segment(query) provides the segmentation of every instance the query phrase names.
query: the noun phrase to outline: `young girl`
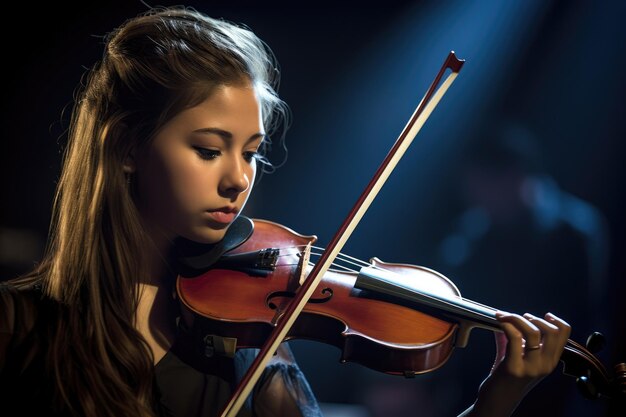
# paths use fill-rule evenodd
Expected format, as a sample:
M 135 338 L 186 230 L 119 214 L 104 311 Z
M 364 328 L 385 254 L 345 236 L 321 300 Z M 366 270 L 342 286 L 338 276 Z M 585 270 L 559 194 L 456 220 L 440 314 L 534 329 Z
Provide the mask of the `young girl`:
M 109 35 L 102 60 L 90 71 L 76 102 L 69 132 L 69 140 L 54 207 L 54 221 L 45 258 L 30 275 L 0 284 L 0 390 L 2 415 L 107 416 L 213 416 L 218 414 L 255 353 L 242 348 L 232 357 L 217 358 L 212 368 L 197 369 L 183 343 L 194 324 L 182 315 L 172 292 L 177 273 L 171 255 L 178 239 L 210 245 L 221 242 L 249 198 L 259 168 L 268 163 L 262 153 L 268 137 L 279 132 L 289 110 L 276 94 L 278 75 L 271 50 L 248 29 L 180 7 L 155 9 L 129 20 Z M 542 318 L 503 313 L 498 316 L 507 339 L 500 340 L 495 365 L 479 389 L 477 400 L 462 416 L 508 416 L 531 387 L 555 368 L 570 331 L 568 324 L 549 314 Z M 277 416 L 317 416 L 322 414 L 308 385 L 285 345 L 272 360 L 240 415 Z

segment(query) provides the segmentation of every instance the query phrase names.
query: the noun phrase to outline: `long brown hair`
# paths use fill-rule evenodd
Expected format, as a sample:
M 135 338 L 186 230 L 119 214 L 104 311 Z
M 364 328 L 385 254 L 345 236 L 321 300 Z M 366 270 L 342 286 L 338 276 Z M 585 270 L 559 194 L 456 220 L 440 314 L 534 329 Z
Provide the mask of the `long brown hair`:
M 274 55 L 264 42 L 244 26 L 206 16 L 189 7 L 154 8 L 127 21 L 107 36 L 103 57 L 86 75 L 84 85 L 79 87 L 70 125 L 62 173 L 58 184 L 47 252 L 40 266 L 28 277 L 40 280 L 45 294 L 58 302 L 59 316 L 49 340 L 48 363 L 55 382 L 56 406 L 77 415 L 102 416 L 153 416 L 153 357 L 146 342 L 133 325 L 139 298 L 137 282 L 142 273 L 142 249 L 148 238 L 143 228 L 123 164 L 130 153 L 149 142 L 166 122 L 183 109 L 199 104 L 219 85 L 251 81 L 260 97 L 264 124 L 269 134 L 277 133 L 288 124 L 289 109 L 276 95 L 279 73 Z

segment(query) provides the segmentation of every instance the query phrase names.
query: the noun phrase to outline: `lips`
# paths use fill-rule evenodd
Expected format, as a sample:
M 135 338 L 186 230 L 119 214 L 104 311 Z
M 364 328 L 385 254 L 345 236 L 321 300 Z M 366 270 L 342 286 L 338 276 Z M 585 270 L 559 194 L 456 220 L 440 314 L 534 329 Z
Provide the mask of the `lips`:
M 207 210 L 206 212 L 209 217 L 216 222 L 226 224 L 230 223 L 236 218 L 237 214 L 237 209 L 233 207 L 224 207 L 219 209 L 213 210 Z

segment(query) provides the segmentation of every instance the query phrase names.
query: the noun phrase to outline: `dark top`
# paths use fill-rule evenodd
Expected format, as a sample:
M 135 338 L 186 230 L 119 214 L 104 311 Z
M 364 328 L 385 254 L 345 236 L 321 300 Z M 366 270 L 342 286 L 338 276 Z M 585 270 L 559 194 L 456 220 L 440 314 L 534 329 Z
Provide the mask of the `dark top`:
M 56 308 L 53 301 L 42 296 L 41 291 L 32 288 L 23 290 L 5 282 L 0 282 L 0 415 L 7 417 L 20 415 L 61 416 L 50 411 L 51 397 L 51 383 L 45 372 L 46 334 L 54 321 Z M 179 335 L 171 348 L 155 366 L 155 379 L 161 414 L 166 417 L 216 416 L 229 398 L 235 384 L 242 378 L 258 351 L 254 349 L 241 349 L 231 358 L 217 356 L 208 361 L 202 360 L 200 364 L 181 341 L 190 335 L 185 330 L 179 327 Z M 268 405 L 276 395 L 276 389 L 284 390 L 288 393 L 285 416 L 320 417 L 321 412 L 306 379 L 291 356 L 287 346 L 283 343 L 282 353 L 271 361 L 238 416 L 269 416 Z

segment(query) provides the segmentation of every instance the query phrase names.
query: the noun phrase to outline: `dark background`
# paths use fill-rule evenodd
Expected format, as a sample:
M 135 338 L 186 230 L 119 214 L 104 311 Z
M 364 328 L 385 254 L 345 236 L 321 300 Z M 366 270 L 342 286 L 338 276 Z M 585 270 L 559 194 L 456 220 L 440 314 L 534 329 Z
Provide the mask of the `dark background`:
M 468 62 L 415 141 L 343 250 L 364 260 L 376 256 L 386 261 L 424 265 L 447 275 L 468 298 L 511 311 L 554 312 L 573 324 L 572 338 L 583 343 L 592 330 L 604 333 L 608 345 L 597 355 L 612 373 L 612 365 L 626 359 L 624 290 L 626 233 L 624 215 L 625 92 L 626 37 L 621 29 L 626 13 L 625 2 L 534 1 L 523 2 L 391 1 L 376 3 L 320 3 L 192 2 L 186 3 L 212 16 L 246 24 L 273 48 L 283 71 L 280 93 L 293 110 L 293 124 L 287 136 L 288 160 L 276 173 L 263 177 L 246 210 L 249 216 L 271 219 L 304 234 L 317 234 L 320 247 L 328 242 L 410 116 L 450 50 Z M 4 10 L 3 38 L 2 139 L 1 143 L 0 270 L 5 280 L 29 269 L 42 255 L 74 90 L 86 68 L 102 55 L 102 35 L 147 7 L 139 1 L 115 1 L 101 4 L 25 6 Z M 356 364 L 338 364 L 338 349 L 306 340 L 289 342 L 327 415 L 359 416 L 456 415 L 470 404 L 494 357 L 493 335 L 479 329 L 472 334 L 469 347 L 457 350 L 441 369 L 409 380 L 380 374 Z M 515 415 L 621 415 L 617 400 L 584 401 L 560 368 L 534 389 Z M 510 191 L 521 180 L 544 179 L 535 200 L 535 211 L 525 209 Z M 485 207 L 496 207 L 503 221 L 485 216 Z M 277 151 L 269 157 L 279 162 L 284 155 Z M 512 147 L 490 146 L 510 142 Z

